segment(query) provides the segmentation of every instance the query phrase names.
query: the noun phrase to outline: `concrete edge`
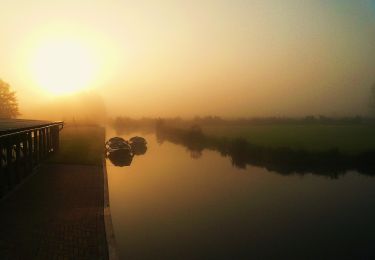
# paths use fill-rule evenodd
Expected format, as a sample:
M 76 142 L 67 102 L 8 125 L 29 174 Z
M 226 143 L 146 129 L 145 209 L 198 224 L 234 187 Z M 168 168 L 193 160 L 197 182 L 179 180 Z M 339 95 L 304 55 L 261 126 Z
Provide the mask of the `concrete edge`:
M 106 237 L 108 250 L 108 254 L 109 260 L 118 260 L 119 258 L 118 252 L 117 245 L 113 228 L 112 219 L 110 209 L 109 195 L 108 184 L 108 179 L 106 167 L 106 161 L 104 157 L 103 160 L 103 167 L 104 189 L 104 220 Z

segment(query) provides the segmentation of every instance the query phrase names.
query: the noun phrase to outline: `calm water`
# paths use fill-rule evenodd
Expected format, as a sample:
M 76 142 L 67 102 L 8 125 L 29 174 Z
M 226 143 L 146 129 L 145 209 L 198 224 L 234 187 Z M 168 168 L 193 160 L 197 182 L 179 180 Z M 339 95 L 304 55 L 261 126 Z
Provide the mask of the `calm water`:
M 200 158 L 194 159 L 186 148 L 167 142 L 158 144 L 154 134 L 134 134 L 122 136 L 126 139 L 136 135 L 144 136 L 148 142 L 148 149 L 145 155 L 134 157 L 130 167 L 115 167 L 108 160 L 107 165 L 112 219 L 120 254 L 123 259 L 194 259 L 305 258 L 375 258 L 375 179 L 355 172 L 349 172 L 337 180 L 311 174 L 284 176 L 261 168 L 248 166 L 246 170 L 234 168 L 229 159 L 221 156 L 218 152 L 204 150 Z M 109 138 L 116 135 L 110 129 L 106 131 Z

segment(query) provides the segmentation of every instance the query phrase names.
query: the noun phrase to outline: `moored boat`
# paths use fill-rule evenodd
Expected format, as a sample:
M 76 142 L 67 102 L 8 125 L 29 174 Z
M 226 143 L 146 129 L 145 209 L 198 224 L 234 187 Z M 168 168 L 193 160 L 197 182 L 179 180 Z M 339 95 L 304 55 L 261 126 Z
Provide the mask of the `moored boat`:
M 127 152 L 131 153 L 131 148 L 128 142 L 122 138 L 120 137 L 113 137 L 106 142 L 106 149 L 108 153 L 118 150 L 123 150 L 124 152 L 128 151 Z
M 130 138 L 129 142 L 133 153 L 135 155 L 142 155 L 146 153 L 147 149 L 147 142 L 145 138 L 137 136 Z

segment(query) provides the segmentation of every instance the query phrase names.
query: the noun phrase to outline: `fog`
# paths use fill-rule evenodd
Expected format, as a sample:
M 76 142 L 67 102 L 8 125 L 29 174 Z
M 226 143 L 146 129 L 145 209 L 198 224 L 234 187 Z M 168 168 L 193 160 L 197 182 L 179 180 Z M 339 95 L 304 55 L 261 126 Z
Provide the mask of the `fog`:
M 94 100 L 103 110 L 99 117 L 124 115 L 136 117 L 171 117 L 175 116 L 190 117 L 197 115 L 215 115 L 228 117 L 326 115 L 333 116 L 369 115 L 370 88 L 375 82 L 375 1 L 363 0 L 301 1 L 297 0 L 277 1 L 214 0 L 194 1 L 79 1 L 15 0 L 3 0 L 0 12 L 0 31 L 2 38 L 0 45 L 0 78 L 8 82 L 17 92 L 22 117 L 64 118 L 69 115 L 87 117 L 88 110 L 94 114 L 84 100 Z M 91 60 L 97 62 L 96 71 L 82 88 L 68 95 L 52 94 L 36 80 L 30 61 L 39 45 L 53 36 L 77 39 L 90 49 Z M 67 78 L 72 75 L 62 66 Z M 73 56 L 71 64 L 78 63 Z

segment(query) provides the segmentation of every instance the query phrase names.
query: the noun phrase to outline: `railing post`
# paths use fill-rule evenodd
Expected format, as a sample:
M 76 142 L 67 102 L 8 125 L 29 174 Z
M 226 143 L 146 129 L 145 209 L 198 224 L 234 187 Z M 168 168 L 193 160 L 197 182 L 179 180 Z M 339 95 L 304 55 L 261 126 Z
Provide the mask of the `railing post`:
M 42 160 L 45 156 L 46 152 L 46 129 L 44 128 L 42 128 L 42 141 L 43 139 L 42 148 Z
M 39 153 L 38 146 L 39 142 L 38 141 L 38 130 L 34 130 L 33 133 L 33 156 L 35 164 L 38 163 L 39 156 L 38 151 Z
M 26 173 L 25 164 L 25 159 L 26 155 L 25 150 L 26 143 L 25 142 L 25 134 L 22 134 L 20 137 L 20 149 L 19 168 L 19 172 L 20 180 L 24 177 Z
M 49 155 L 51 151 L 51 127 L 47 127 L 49 128 L 46 128 L 47 134 L 47 149 Z
M 27 167 L 27 137 L 26 133 L 25 133 L 21 135 L 20 152 L 20 166 L 22 171 L 21 172 L 21 179 L 25 177 L 23 176 L 26 176 Z
M 43 135 L 43 158 L 46 156 L 47 152 L 47 135 L 46 135 L 47 133 L 46 128 L 44 128 L 42 129 Z
M 47 155 L 48 157 L 49 151 L 49 133 L 48 135 L 49 130 L 48 132 L 49 127 L 45 128 L 45 138 L 46 142 L 45 143 L 45 156 Z
M 21 179 L 25 177 L 23 176 L 26 176 L 27 172 L 27 134 L 25 133 L 20 136 L 21 141 L 20 144 L 20 167 Z
M 2 144 L 0 142 L 0 198 L 5 194 L 6 190 L 5 182 L 4 167 L 5 164 L 4 159 L 4 152 Z
M 27 165 L 28 171 L 31 171 L 33 168 L 33 150 L 32 131 L 29 131 L 27 135 L 27 144 L 28 142 L 27 150 L 28 148 L 27 157 Z
M 44 128 L 40 129 L 39 133 L 41 134 L 39 135 L 40 141 L 40 148 L 39 146 L 40 152 L 40 160 L 42 160 L 44 156 L 44 129 L 42 129 Z
M 20 148 L 21 142 L 21 141 L 19 137 L 15 137 L 16 142 L 15 149 L 16 151 L 15 156 L 15 181 L 17 185 L 20 181 L 21 177 L 20 165 L 21 167 L 21 158 L 20 154 L 21 146 Z
M 12 154 L 13 146 L 10 140 L 10 138 L 7 138 L 6 155 L 7 159 L 6 160 L 6 173 L 7 187 L 9 191 L 13 186 L 13 178 L 12 174 L 13 170 L 13 158 Z
M 53 150 L 54 152 L 58 151 L 59 147 L 59 126 L 57 125 L 55 126 L 53 126 L 51 130 L 52 130 L 52 139 L 53 145 L 52 143 Z
M 38 139 L 39 143 L 38 148 L 38 154 L 39 162 L 43 157 L 43 138 L 42 129 L 39 129 L 38 132 Z
M 0 198 L 9 191 L 17 184 L 21 182 L 23 178 L 30 173 L 35 165 L 52 152 L 56 152 L 59 148 L 59 133 L 62 122 L 49 125 L 43 125 L 39 127 L 26 129 L 22 131 L 8 133 L 0 136 Z

